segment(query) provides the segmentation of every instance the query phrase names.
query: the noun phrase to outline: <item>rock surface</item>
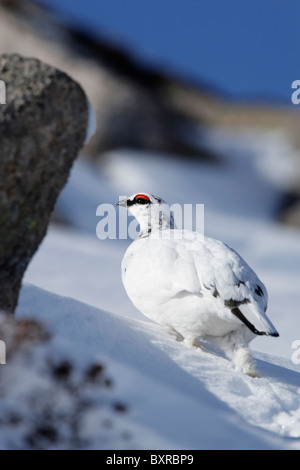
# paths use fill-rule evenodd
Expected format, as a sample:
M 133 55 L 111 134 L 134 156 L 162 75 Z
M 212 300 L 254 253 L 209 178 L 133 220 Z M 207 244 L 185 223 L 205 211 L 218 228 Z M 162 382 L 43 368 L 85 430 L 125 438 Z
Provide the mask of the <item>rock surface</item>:
M 8 55 L 0 55 L 0 78 L 6 85 L 6 104 L 0 104 L 0 309 L 11 311 L 15 309 L 22 278 L 28 264 L 44 236 L 57 198 L 67 180 L 72 164 L 85 140 L 88 116 L 88 108 L 86 96 L 80 86 L 64 73 L 36 59 L 26 58 L 16 54 Z

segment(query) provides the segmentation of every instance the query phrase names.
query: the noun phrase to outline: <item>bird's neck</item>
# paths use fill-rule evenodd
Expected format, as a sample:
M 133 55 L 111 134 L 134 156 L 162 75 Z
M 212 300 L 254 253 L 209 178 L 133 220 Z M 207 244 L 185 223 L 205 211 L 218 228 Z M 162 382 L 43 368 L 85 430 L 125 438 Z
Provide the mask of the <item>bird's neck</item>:
M 163 230 L 174 229 L 175 227 L 173 214 L 166 211 L 162 211 L 152 210 L 152 211 L 139 217 L 136 217 L 140 225 L 140 232 L 139 237 L 149 236 L 151 233 Z

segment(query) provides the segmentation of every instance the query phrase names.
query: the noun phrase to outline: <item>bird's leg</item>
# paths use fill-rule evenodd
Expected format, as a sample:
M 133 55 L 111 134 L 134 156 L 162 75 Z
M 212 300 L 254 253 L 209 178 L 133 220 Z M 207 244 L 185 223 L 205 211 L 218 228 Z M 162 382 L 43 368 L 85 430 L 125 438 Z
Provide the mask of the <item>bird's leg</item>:
M 203 352 L 215 355 L 215 354 L 200 343 L 199 338 L 195 337 L 185 337 L 183 341 L 184 343 L 189 345 L 190 346 L 201 349 Z
M 172 336 L 174 337 L 176 341 L 180 342 L 184 341 L 184 337 L 174 328 L 172 326 L 168 326 L 167 328 L 167 332 Z
M 212 352 L 207 349 L 199 342 L 199 338 L 195 337 L 185 337 L 175 329 L 172 327 L 168 326 L 168 332 L 171 336 L 175 337 L 176 341 L 185 343 L 186 344 L 193 347 L 198 348 L 207 353 L 211 353 Z
M 255 368 L 250 350 L 246 347 L 242 346 L 240 346 L 233 351 L 232 357 L 232 361 L 237 368 L 241 370 L 246 374 L 253 378 L 257 378 L 258 374 Z
M 194 337 L 186 337 L 188 336 L 184 337 L 184 343 L 188 344 L 190 346 L 194 347 L 201 348 L 201 346 L 199 342 L 198 338 Z
M 253 378 L 257 378 L 258 374 L 256 370 L 254 365 L 252 356 L 250 351 L 246 344 L 242 334 L 239 332 L 232 332 L 227 335 L 223 337 L 221 342 L 219 344 L 228 358 L 232 361 L 233 365 L 239 370 Z

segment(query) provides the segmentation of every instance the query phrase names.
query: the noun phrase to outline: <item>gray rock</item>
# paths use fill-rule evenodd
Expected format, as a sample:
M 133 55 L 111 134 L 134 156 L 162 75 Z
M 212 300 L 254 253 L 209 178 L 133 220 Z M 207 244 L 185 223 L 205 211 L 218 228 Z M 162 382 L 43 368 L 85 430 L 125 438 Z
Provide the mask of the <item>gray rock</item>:
M 80 86 L 64 73 L 36 59 L 25 58 L 17 54 L 7 55 L 0 55 L 0 80 L 4 81 L 6 86 L 6 104 L 0 104 L 0 309 L 11 311 L 15 310 L 22 278 L 28 264 L 44 236 L 57 198 L 67 179 L 73 162 L 84 143 L 88 116 L 88 108 L 86 96 Z

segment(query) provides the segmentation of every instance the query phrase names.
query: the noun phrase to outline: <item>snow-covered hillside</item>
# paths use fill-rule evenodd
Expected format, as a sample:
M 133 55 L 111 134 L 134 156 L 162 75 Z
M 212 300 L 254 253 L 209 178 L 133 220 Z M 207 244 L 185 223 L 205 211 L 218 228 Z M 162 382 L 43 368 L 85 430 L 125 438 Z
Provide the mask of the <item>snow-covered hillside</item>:
M 300 235 L 298 231 L 276 224 L 273 217 L 280 200 L 275 171 L 265 171 L 271 149 L 287 178 L 292 177 L 292 155 L 289 164 L 280 159 L 286 144 L 283 137 L 279 138 L 275 156 L 273 147 L 274 135 L 246 135 L 235 136 L 216 133 L 207 135 L 207 144 L 223 154 L 224 163 L 212 166 L 154 155 L 124 151 L 108 154 L 100 176 L 83 159 L 78 161 L 56 207 L 70 223 L 70 228 L 52 226 L 26 274 L 18 308 L 18 317 L 35 316 L 55 330 L 53 352 L 62 344 L 80 365 L 99 357 L 108 364 L 116 384 L 115 394 L 128 404 L 129 413 L 121 418 L 131 431 L 132 440 L 124 444 L 124 448 L 187 449 L 245 449 L 300 448 L 300 366 L 292 363 L 292 343 L 300 338 L 299 294 Z M 253 379 L 234 370 L 226 359 L 191 348 L 174 340 L 162 328 L 146 319 L 132 306 L 123 289 L 120 274 L 121 259 L 130 240 L 99 240 L 96 236 L 96 207 L 102 203 L 116 203 L 120 195 L 131 194 L 137 191 L 146 191 L 160 196 L 170 203 L 205 203 L 205 233 L 222 240 L 237 250 L 255 270 L 268 288 L 270 298 L 268 315 L 280 333 L 280 338 L 257 338 L 252 344 L 261 378 Z M 91 423 L 86 432 L 91 432 L 96 423 Z M 113 439 L 109 445 L 114 448 Z
M 107 365 L 115 385 L 114 398 L 123 401 L 129 408 L 128 414 L 120 419 L 113 435 L 116 440 L 110 440 L 110 448 L 118 448 L 122 443 L 117 437 L 120 428 L 130 430 L 132 437 L 129 443 L 123 442 L 124 448 L 177 449 L 246 449 L 299 448 L 300 414 L 299 374 L 294 371 L 289 361 L 262 354 L 256 354 L 261 379 L 253 379 L 233 370 L 227 360 L 196 350 L 177 342 L 157 326 L 146 321 L 129 318 L 102 310 L 74 300 L 44 291 L 34 286 L 25 284 L 22 291 L 18 315 L 24 317 L 34 317 L 46 323 L 54 335 L 52 347 L 54 358 L 63 352 L 82 368 L 98 358 Z M 97 420 L 87 425 L 87 434 L 92 433 L 97 424 Z

